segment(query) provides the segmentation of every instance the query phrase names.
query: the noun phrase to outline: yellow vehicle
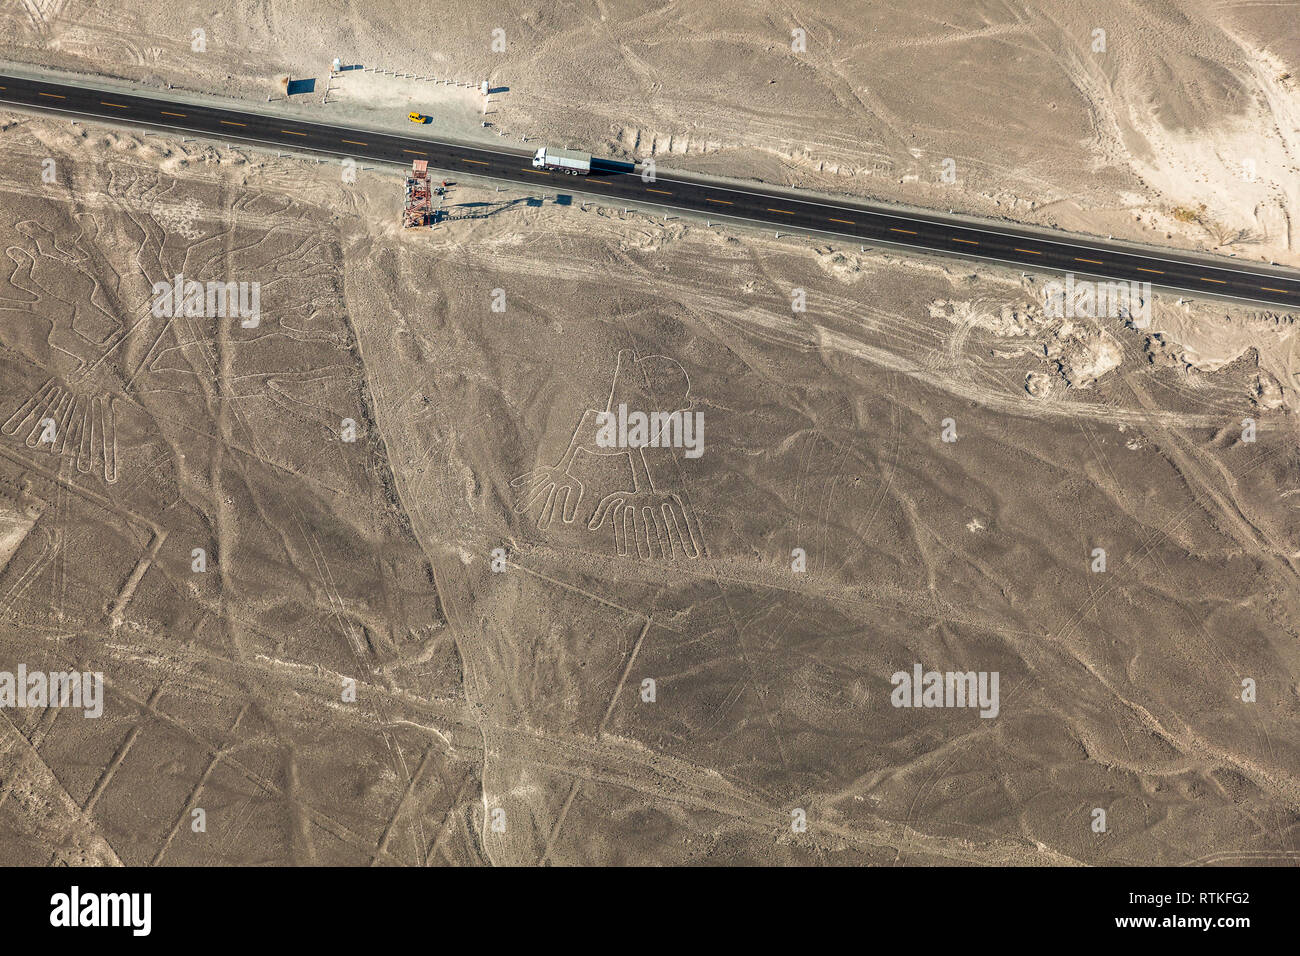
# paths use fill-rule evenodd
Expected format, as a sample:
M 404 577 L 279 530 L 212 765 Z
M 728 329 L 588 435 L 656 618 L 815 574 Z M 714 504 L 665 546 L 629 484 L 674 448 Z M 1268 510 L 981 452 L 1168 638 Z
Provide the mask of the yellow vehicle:
M 413 123 L 423 124 L 431 122 L 431 117 L 421 113 L 415 112 L 409 112 L 408 117 L 409 121 Z

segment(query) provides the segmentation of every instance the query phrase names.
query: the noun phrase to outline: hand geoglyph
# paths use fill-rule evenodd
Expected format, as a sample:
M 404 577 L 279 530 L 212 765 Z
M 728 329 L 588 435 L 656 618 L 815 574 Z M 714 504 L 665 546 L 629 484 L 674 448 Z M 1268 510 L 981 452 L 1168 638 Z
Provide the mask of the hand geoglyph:
M 563 455 L 555 464 L 536 468 L 512 480 L 511 486 L 517 490 L 516 514 L 537 513 L 537 528 L 545 532 L 557 517 L 566 525 L 576 522 L 587 487 L 579 476 L 583 456 L 625 459 L 628 486 L 605 493 L 594 507 L 585 527 L 594 533 L 608 526 L 618 555 L 670 559 L 680 555 L 693 560 L 702 553 L 700 526 L 684 489 L 671 487 L 680 467 L 672 448 L 610 447 L 596 442 L 602 416 L 610 414 L 620 405 L 669 411 L 689 408 L 689 379 L 679 362 L 662 355 L 638 358 L 632 349 L 620 349 L 608 400 L 603 409 L 585 409 Z M 651 460 L 659 467 L 659 481 L 651 473 Z

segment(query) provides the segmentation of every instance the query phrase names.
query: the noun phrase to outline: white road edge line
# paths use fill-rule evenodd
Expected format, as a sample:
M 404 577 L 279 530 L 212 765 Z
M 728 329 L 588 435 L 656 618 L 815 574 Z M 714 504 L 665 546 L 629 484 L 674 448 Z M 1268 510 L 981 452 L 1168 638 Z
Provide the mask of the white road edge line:
M 1071 272 L 1117 281 L 1114 275 L 1085 270 L 1051 268 L 1040 265 L 992 256 L 965 254 L 957 250 L 943 252 L 920 246 L 898 243 L 880 239 L 870 239 L 856 234 L 835 230 L 821 230 L 806 226 L 788 226 L 807 231 L 847 237 L 915 252 L 919 252 L 941 257 L 961 256 L 965 258 L 1002 263 L 1052 274 Z M 204 132 L 146 119 L 132 118 L 131 122 L 146 126 L 163 128 L 197 136 L 206 136 L 219 140 L 237 139 L 286 148 L 286 144 L 238 133 L 217 134 Z M 938 221 L 911 218 L 901 215 L 847 207 L 836 207 L 783 196 L 794 202 L 819 209 L 844 212 L 857 211 L 899 221 L 932 225 L 951 225 Z M 124 124 L 111 122 L 107 117 L 68 108 L 37 106 L 24 103 L 15 103 L 0 96 L 0 101 L 14 106 L 30 108 L 42 112 L 62 112 L 105 123 L 110 126 L 119 126 Z M 400 143 L 412 143 L 456 149 L 468 149 L 497 156 L 514 156 L 515 154 L 498 152 L 476 147 L 430 141 L 411 140 L 382 133 L 378 135 Z M 669 180 L 657 176 L 656 181 L 673 183 L 772 199 L 771 194 L 755 193 L 744 190 L 687 181 Z M 1219 271 L 1231 277 L 1248 275 L 1277 281 L 1292 282 L 1298 281 L 1287 277 L 1242 271 L 1236 272 L 1206 265 L 1201 267 L 1211 271 Z M 1219 294 L 1207 293 L 1213 297 L 1230 301 L 1256 302 L 1276 307 L 1286 308 L 1285 304 L 1274 301 L 1232 294 Z M 1116 254 L 1143 261 L 1158 261 L 1186 267 L 1196 267 L 1202 264 L 1175 260 L 1162 259 L 1157 256 L 1139 257 L 1134 253 L 1121 253 Z M 1152 287 L 1178 293 L 1206 295 L 1204 291 L 1165 285 L 1153 282 Z M 694 214 L 702 212 L 693 208 L 674 204 L 641 200 L 645 204 L 679 209 Z M 1029 240 L 1076 249 L 1090 249 L 1091 247 L 1070 244 L 1055 240 L 1033 238 Z M 771 222 L 719 212 L 719 218 L 730 218 L 770 226 Z M 341 156 L 349 156 L 352 152 L 311 146 L 311 152 L 323 152 Z M 522 185 L 519 181 L 486 174 L 464 173 L 515 184 Z M 993 230 L 982 230 L 986 234 L 1021 239 L 1026 237 L 1003 233 Z M 306 123 L 301 125 L 334 132 L 345 127 L 336 128 L 322 127 L 317 124 Z M 954 227 L 979 234 L 981 230 L 966 226 Z M 405 166 L 393 160 L 374 159 L 373 161 Z M 632 176 L 636 173 L 615 173 L 614 176 Z M 199 106 L 219 112 L 229 112 L 215 108 Z M 631 198 L 624 200 L 634 204 L 639 201 Z M 1104 253 L 1110 250 L 1098 249 L 1096 251 Z M 579 186 L 580 181 L 570 185 Z

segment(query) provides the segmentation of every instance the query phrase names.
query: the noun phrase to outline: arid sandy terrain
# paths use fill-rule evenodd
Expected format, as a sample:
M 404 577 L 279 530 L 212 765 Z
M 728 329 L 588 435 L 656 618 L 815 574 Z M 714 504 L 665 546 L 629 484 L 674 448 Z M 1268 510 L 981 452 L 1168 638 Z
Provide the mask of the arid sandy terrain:
M 605 207 L 466 180 L 451 187 L 448 221 L 429 231 L 400 230 L 401 171 L 367 166 L 348 184 L 335 163 L 15 112 L 0 112 L 0 668 L 103 671 L 103 717 L 56 707 L 0 710 L 0 862 L 15 864 L 1099 864 L 1293 861 L 1300 852 L 1300 472 L 1295 315 L 1157 294 L 1150 326 L 1045 315 L 1040 278 L 1012 270 Z M 863 10 L 674 2 L 644 13 L 605 3 L 492 12 L 436 4 L 414 24 L 385 1 L 362 17 L 340 2 L 106 10 L 70 0 L 26 0 L 0 13 L 0 57 L 264 102 L 281 75 L 324 77 L 330 57 L 505 86 L 483 128 L 475 94 L 447 86 L 421 100 L 368 73 L 342 79 L 337 102 L 294 105 L 373 125 L 404 123 L 407 107 L 444 105 L 448 135 L 558 141 L 678 167 L 1296 263 L 1297 39 L 1278 41 L 1284 8 L 1177 3 L 875 4 Z M 623 400 L 702 414 L 704 449 L 606 453 L 593 438 L 593 416 Z M 924 668 L 1000 674 L 1000 713 L 891 707 L 891 674 Z M 153 314 L 150 286 L 176 275 L 260 283 L 261 322 Z M 673 523 L 632 524 L 644 503 L 667 504 Z M 206 30 L 206 53 L 191 53 L 188 22 Z M 808 55 L 790 53 L 791 29 L 806 30 Z M 1091 52 L 1093 28 L 1107 29 L 1107 52 Z
M 329 0 L 97 5 L 81 0 L 18 0 L 0 11 L 0 58 L 261 102 L 283 98 L 282 76 L 314 78 L 315 90 L 291 98 L 314 117 L 402 123 L 406 106 L 434 113 L 440 134 L 559 140 L 605 155 L 647 158 L 678 168 L 764 180 L 1278 261 L 1300 263 L 1300 35 L 1290 3 L 1222 5 L 1200 0 L 1054 0 L 1030 3 L 876 0 L 866 3 L 661 2 L 650 4 L 602 0 L 504 7 L 433 0 L 414 11 L 406 2 Z M 498 90 L 485 132 L 477 109 L 450 80 L 476 85 L 486 79 Z M 333 60 L 425 78 L 345 73 L 326 97 L 327 74 Z

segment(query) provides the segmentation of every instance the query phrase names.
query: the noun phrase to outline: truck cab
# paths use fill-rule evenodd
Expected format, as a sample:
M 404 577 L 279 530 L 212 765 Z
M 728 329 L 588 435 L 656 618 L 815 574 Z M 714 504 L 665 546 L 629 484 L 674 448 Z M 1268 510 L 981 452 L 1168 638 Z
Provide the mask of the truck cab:
M 535 168 L 545 168 L 545 158 L 546 148 L 542 147 L 537 149 L 532 160 L 532 166 Z

